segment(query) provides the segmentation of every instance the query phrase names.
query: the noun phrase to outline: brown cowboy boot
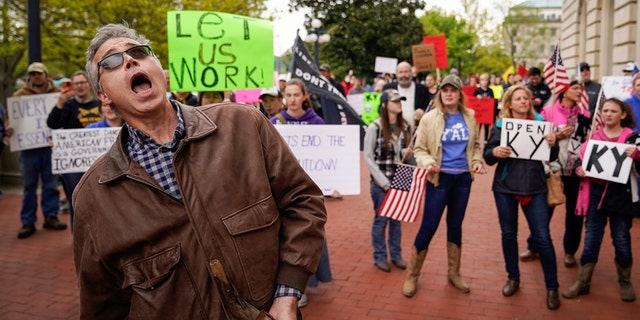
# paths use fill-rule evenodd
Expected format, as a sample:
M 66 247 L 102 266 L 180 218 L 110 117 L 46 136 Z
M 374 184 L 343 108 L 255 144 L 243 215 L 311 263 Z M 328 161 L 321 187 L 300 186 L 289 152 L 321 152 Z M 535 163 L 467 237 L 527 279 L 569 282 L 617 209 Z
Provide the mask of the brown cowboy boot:
M 636 297 L 633 287 L 630 281 L 631 269 L 631 265 L 626 268 L 620 267 L 616 262 L 616 267 L 618 275 L 618 281 L 620 288 L 621 299 L 628 302 L 635 301 Z
M 403 285 L 402 292 L 406 297 L 410 297 L 414 296 L 417 289 L 417 281 L 420 275 L 420 271 L 422 267 L 427 254 L 428 249 L 424 249 L 418 253 L 416 247 L 412 245 L 410 263 L 407 269 L 407 274 Z
M 562 296 L 568 299 L 576 298 L 577 296 L 589 293 L 590 289 L 590 284 L 595 264 L 596 263 L 587 263 L 587 264 L 579 266 L 578 279 L 574 284 L 562 293 Z
M 455 287 L 459 290 L 465 293 L 469 293 L 470 289 L 465 282 L 461 277 L 459 271 L 460 267 L 461 249 L 455 244 L 451 242 L 447 242 L 448 262 L 448 279 L 451 283 Z

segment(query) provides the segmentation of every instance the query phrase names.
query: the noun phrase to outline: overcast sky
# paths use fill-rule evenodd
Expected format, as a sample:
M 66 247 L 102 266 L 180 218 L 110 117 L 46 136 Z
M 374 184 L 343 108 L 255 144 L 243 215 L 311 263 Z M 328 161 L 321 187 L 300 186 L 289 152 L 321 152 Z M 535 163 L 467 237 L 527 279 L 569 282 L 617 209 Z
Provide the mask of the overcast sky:
M 280 56 L 289 50 L 294 42 L 297 29 L 300 29 L 300 34 L 303 40 L 307 33 L 304 24 L 304 16 L 305 12 L 288 13 L 288 1 L 284 0 L 266 0 L 267 9 L 267 13 L 276 16 L 273 22 L 274 32 L 274 54 Z M 442 9 L 446 12 L 456 14 L 462 11 L 461 0 L 448 0 L 446 1 L 427 1 L 427 9 L 438 7 Z M 501 15 L 496 8 L 496 0 L 479 0 L 481 8 L 485 9 L 497 19 Z

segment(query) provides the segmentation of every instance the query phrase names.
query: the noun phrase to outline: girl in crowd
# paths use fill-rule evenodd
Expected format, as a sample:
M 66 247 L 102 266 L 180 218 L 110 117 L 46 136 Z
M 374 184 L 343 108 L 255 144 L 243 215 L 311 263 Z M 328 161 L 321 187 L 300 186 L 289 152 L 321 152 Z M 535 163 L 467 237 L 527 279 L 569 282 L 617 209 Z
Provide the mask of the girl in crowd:
M 491 99 L 494 103 L 494 110 L 497 106 L 497 100 L 494 99 L 494 95 L 493 91 L 489 87 L 489 74 L 485 73 L 479 76 L 479 85 L 472 94 L 478 99 Z M 489 124 L 480 125 L 484 128 L 484 141 L 486 142 L 489 136 L 490 126 Z
M 632 262 L 632 256 L 630 230 L 632 223 L 633 204 L 632 195 L 637 194 L 637 186 L 634 182 L 636 176 L 633 172 L 627 183 L 623 184 L 592 178 L 582 181 L 578 205 L 578 213 L 583 213 L 587 208 L 586 215 L 584 247 L 581 255 L 577 282 L 561 294 L 566 298 L 574 298 L 580 295 L 589 293 L 592 274 L 597 261 L 607 221 L 610 223 L 610 232 L 615 251 L 615 263 L 617 271 L 621 297 L 623 301 L 634 301 L 636 297 L 630 281 Z M 632 158 L 636 167 L 640 164 L 640 153 L 637 146 L 640 145 L 640 136 L 633 130 L 636 126 L 631 107 L 627 103 L 614 98 L 605 100 L 601 112 L 604 125 L 602 129 L 594 131 L 590 139 L 630 144 L 624 151 L 627 156 Z M 585 177 L 585 172 L 583 166 L 578 166 L 575 173 L 580 177 Z M 580 155 L 582 160 L 586 147 L 586 143 L 582 147 Z
M 561 171 L 566 199 L 565 206 L 566 210 L 565 223 L 565 231 L 563 240 L 564 252 L 564 263 L 566 267 L 572 267 L 576 265 L 574 256 L 580 244 L 583 225 L 583 216 L 575 215 L 575 209 L 581 178 L 575 175 L 575 170 L 579 156 L 580 147 L 587 137 L 591 122 L 589 111 L 578 106 L 583 86 L 576 80 L 570 82 L 569 88 L 560 94 L 554 104 L 543 107 L 541 114 L 546 121 L 552 122 L 559 146 L 558 160 L 552 161 L 550 171 L 555 172 Z M 532 236 L 528 236 L 528 249 L 520 255 L 520 261 L 530 261 L 538 257 L 538 249 L 534 246 Z M 555 207 L 550 207 L 550 219 L 553 214 Z
M 310 95 L 307 90 L 302 80 L 295 78 L 288 81 L 285 86 L 284 92 L 284 96 L 286 103 L 286 109 L 282 110 L 279 114 L 271 118 L 270 121 L 274 124 L 324 124 L 323 119 L 315 113 L 310 99 Z
M 411 129 L 410 125 L 402 116 L 402 107 L 401 100 L 407 100 L 394 89 L 387 89 L 381 95 L 379 111 L 380 117 L 370 124 L 365 135 L 364 147 L 365 159 L 370 172 L 371 178 L 370 192 L 374 207 L 374 217 L 372 229 L 372 238 L 374 263 L 377 268 L 385 272 L 390 272 L 390 267 L 387 261 L 387 248 L 385 244 L 385 230 L 388 225 L 388 245 L 392 263 L 400 269 L 406 269 L 406 263 L 401 256 L 401 221 L 377 215 L 381 206 L 397 166 L 396 164 L 411 153 L 410 143 Z
M 310 98 L 310 94 L 305 85 L 300 79 L 294 78 L 286 82 L 284 89 L 284 96 L 287 108 L 283 110 L 277 115 L 271 118 L 271 122 L 275 124 L 309 125 L 318 124 L 324 124 L 323 119 L 318 116 L 313 110 Z M 318 267 L 315 273 L 310 278 L 307 286 L 313 288 L 318 286 L 318 282 L 326 283 L 332 281 L 332 276 L 326 239 L 325 241 Z M 307 305 L 307 297 L 304 293 L 297 305 L 301 308 Z
M 427 98 L 427 109 L 429 110 L 431 109 L 432 101 L 435 96 L 437 92 L 437 85 L 435 77 L 431 74 L 427 74 L 425 78 L 425 85 L 428 89 Z
M 500 223 L 502 242 L 502 247 L 508 279 L 502 290 L 503 295 L 507 297 L 512 296 L 519 289 L 520 275 L 518 264 L 518 245 L 517 241 L 518 221 L 518 205 L 522 207 L 529 226 L 535 247 L 538 248 L 547 290 L 547 307 L 555 311 L 560 305 L 558 289 L 556 258 L 549 228 L 549 213 L 546 194 L 547 190 L 545 170 L 542 162 L 524 159 L 510 158 L 512 148 L 507 146 L 500 146 L 502 120 L 508 118 L 545 121 L 540 115 L 535 114 L 534 109 L 531 103 L 532 92 L 523 85 L 515 85 L 510 87 L 504 95 L 501 116 L 492 131 L 484 150 L 484 159 L 488 165 L 498 164 L 495 173 L 492 186 Z M 542 137 L 552 146 L 549 161 L 557 159 L 559 147 L 555 144 L 556 140 L 555 134 L 550 133 Z
M 422 117 L 416 132 L 417 136 L 414 153 L 418 166 L 427 168 L 429 172 L 422 223 L 412 247 L 410 263 L 402 291 L 405 296 L 410 297 L 416 293 L 417 281 L 431 241 L 436 231 L 446 206 L 447 208 L 447 229 L 448 279 L 459 290 L 466 293 L 471 291 L 459 274 L 461 253 L 462 223 L 468 202 L 473 173 L 486 173 L 482 160 L 482 155 L 477 138 L 477 128 L 473 110 L 465 107 L 465 99 L 462 89 L 462 81 L 456 75 L 450 75 L 444 78 L 434 100 L 434 108 Z
M 203 92 L 199 92 L 198 95 L 198 106 L 202 106 L 214 103 L 220 103 L 224 101 L 225 97 L 225 92 L 223 91 L 205 91 Z

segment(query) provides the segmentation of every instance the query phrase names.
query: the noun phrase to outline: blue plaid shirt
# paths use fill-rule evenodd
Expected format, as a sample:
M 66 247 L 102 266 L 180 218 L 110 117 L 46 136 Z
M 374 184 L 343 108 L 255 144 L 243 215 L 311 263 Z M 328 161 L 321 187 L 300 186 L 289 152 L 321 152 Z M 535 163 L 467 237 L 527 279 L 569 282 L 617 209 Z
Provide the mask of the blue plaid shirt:
M 178 124 L 175 130 L 173 140 L 163 145 L 159 144 L 155 141 L 147 134 L 126 124 L 129 135 L 127 146 L 127 151 L 131 159 L 141 165 L 162 187 L 166 193 L 181 201 L 182 199 L 176 179 L 172 161 L 180 141 L 185 135 L 185 130 L 184 121 L 179 107 L 172 103 L 177 112 Z M 274 297 L 289 296 L 294 296 L 300 299 L 302 294 L 299 290 L 278 283 Z
M 172 164 L 172 159 L 177 149 L 179 142 L 185 136 L 184 121 L 179 108 L 174 106 L 177 110 L 178 124 L 175 130 L 173 140 L 163 145 L 159 144 L 155 141 L 147 134 L 126 124 L 129 135 L 127 146 L 127 151 L 131 159 L 139 164 L 156 180 L 166 193 L 179 200 L 182 201 L 182 197 L 179 190 Z

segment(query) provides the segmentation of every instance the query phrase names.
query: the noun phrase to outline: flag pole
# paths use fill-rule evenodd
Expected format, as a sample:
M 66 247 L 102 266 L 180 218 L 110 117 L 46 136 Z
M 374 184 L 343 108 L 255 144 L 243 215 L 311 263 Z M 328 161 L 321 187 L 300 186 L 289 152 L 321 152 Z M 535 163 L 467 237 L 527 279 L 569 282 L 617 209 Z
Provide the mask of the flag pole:
M 558 61 L 560 54 L 560 50 L 559 43 L 560 43 L 559 40 L 556 44 L 556 53 L 554 59 L 554 63 L 556 70 L 556 72 L 554 72 L 553 77 L 554 86 L 558 87 L 557 86 L 557 76 L 558 72 L 557 71 L 558 65 Z
M 599 92 L 594 113 L 595 114 L 591 115 L 591 124 L 589 136 L 589 139 L 591 139 L 595 126 L 595 120 L 597 116 L 597 115 L 600 111 L 601 107 L 601 99 L 603 95 L 603 90 L 605 89 L 601 87 L 600 91 Z

